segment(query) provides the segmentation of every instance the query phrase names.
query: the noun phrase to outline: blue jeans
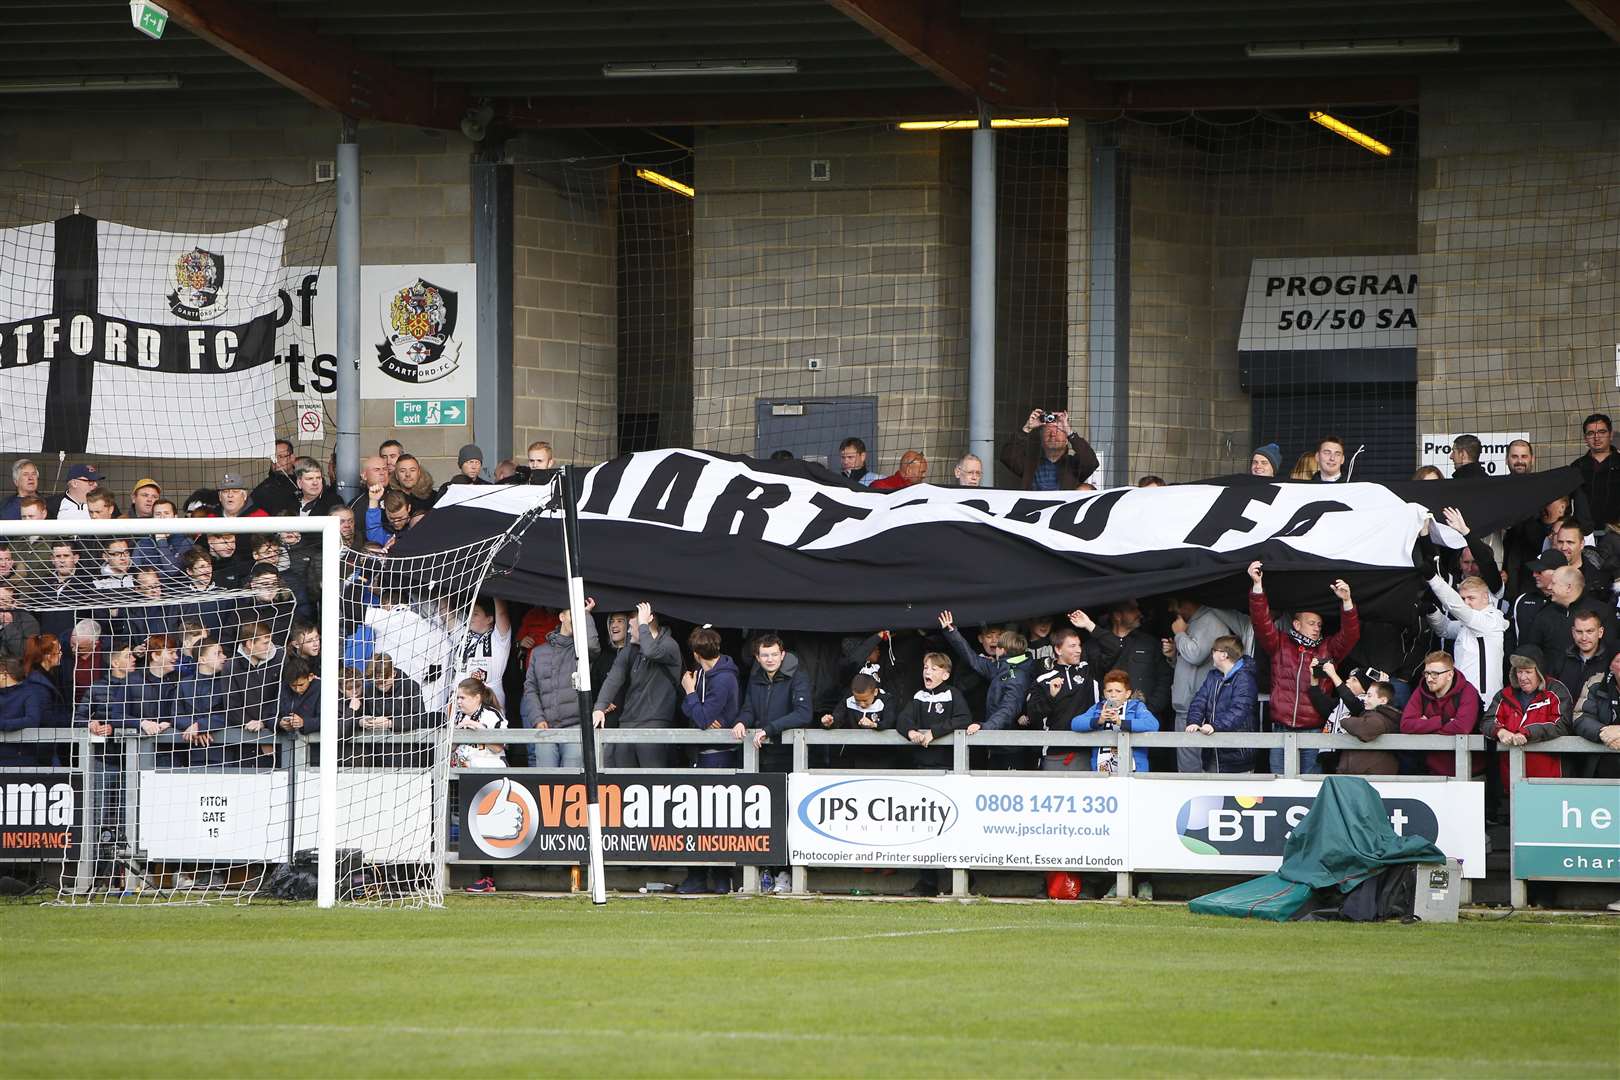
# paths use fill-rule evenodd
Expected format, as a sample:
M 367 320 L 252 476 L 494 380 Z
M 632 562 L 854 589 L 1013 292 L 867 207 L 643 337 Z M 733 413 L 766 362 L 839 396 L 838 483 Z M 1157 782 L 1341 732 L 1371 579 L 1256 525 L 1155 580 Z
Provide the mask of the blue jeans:
M 1317 759 L 1320 751 L 1313 749 L 1301 748 L 1299 752 L 1300 770 L 1300 775 L 1321 773 Z M 1269 750 L 1269 771 L 1279 776 L 1283 775 L 1284 769 L 1284 749 L 1280 747 L 1274 747 Z
M 559 768 L 578 769 L 582 768 L 582 745 L 578 742 L 549 742 L 531 744 L 531 760 L 535 768 Z

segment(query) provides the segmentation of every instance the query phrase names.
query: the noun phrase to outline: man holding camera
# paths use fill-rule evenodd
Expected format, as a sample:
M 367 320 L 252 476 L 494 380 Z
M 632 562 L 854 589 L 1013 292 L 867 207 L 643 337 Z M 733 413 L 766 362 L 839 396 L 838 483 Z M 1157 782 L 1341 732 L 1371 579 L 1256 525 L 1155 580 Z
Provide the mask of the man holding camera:
M 1099 463 L 1095 453 L 1087 440 L 1073 431 L 1066 411 L 1053 412 L 1037 408 L 1031 411 L 1020 432 L 1013 432 L 1001 448 L 998 460 L 1017 478 L 1023 489 L 1045 491 L 1074 490 L 1095 472 Z

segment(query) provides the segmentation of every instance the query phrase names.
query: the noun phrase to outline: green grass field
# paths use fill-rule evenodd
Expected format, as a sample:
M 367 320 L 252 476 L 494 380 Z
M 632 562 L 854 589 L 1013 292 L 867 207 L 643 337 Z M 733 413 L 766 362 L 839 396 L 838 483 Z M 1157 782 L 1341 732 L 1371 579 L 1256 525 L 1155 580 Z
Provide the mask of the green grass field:
M 1176 1074 L 1616 1077 L 1620 1068 L 1620 919 L 1466 921 L 1457 925 L 1267 924 L 1189 916 L 1182 907 L 1144 906 L 645 898 L 617 900 L 597 911 L 584 901 L 453 897 L 444 911 L 335 911 L 283 906 L 66 910 L 14 903 L 0 906 L 0 1076 L 743 1075 L 973 1075 Z

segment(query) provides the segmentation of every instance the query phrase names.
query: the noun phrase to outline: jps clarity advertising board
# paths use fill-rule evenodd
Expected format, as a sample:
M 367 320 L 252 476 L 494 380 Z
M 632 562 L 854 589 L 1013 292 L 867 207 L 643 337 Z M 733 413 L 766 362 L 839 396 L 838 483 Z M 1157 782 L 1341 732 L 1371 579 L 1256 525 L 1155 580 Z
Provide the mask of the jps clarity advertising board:
M 1232 779 L 1191 782 L 1170 780 L 1131 780 L 1130 869 L 1135 870 L 1204 871 L 1225 873 L 1268 872 L 1278 868 L 1287 836 L 1313 806 L 1320 785 L 1309 781 Z M 1396 834 L 1422 836 L 1462 863 L 1465 878 L 1485 877 L 1483 785 L 1475 782 L 1417 783 L 1374 783 Z
M 605 858 L 612 863 L 710 863 L 777 865 L 786 864 L 784 824 L 785 780 L 784 774 L 604 774 L 598 782 Z M 583 782 L 546 774 L 486 773 L 461 777 L 459 858 L 469 861 L 501 860 L 571 862 L 587 857 L 587 804 Z
M 1126 783 L 1104 779 L 1031 777 L 1025 778 L 939 775 L 795 774 L 790 779 L 789 856 L 794 865 L 946 866 L 951 867 L 1104 870 L 1124 870 L 1128 847 L 1126 831 Z
M 1516 877 L 1540 879 L 1620 881 L 1620 784 L 1522 781 L 1514 785 L 1512 795 L 1514 872 Z
M 0 774 L 0 861 L 32 861 L 78 858 L 82 809 L 82 780 L 79 774 L 45 772 L 12 772 Z

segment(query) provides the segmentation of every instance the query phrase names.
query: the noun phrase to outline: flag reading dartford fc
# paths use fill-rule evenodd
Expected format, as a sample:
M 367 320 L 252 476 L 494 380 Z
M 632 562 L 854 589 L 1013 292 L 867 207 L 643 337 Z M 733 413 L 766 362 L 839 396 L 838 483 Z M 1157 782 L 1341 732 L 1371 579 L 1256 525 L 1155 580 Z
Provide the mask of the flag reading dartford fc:
M 599 783 L 605 858 L 612 863 L 716 863 L 769 865 L 785 863 L 785 774 L 701 775 L 679 773 L 603 775 Z M 516 773 L 490 776 L 481 786 L 464 777 L 461 783 L 461 826 L 458 854 L 464 860 L 571 862 L 587 857 L 585 786 L 576 778 Z

